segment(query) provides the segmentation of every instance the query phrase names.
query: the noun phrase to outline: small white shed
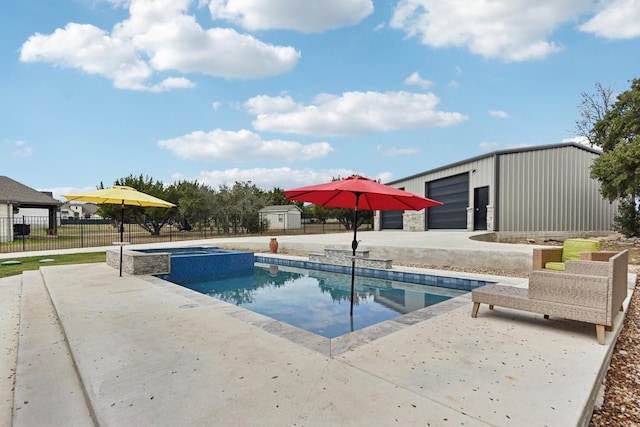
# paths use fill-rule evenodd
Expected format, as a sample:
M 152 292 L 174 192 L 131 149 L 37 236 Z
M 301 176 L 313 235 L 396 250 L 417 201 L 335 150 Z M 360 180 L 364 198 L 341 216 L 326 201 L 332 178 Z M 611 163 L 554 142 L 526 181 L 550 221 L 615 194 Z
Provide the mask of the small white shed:
M 302 211 L 297 205 L 275 205 L 271 206 L 267 206 L 259 210 L 260 221 L 267 221 L 270 230 L 289 230 L 302 228 L 301 216 Z

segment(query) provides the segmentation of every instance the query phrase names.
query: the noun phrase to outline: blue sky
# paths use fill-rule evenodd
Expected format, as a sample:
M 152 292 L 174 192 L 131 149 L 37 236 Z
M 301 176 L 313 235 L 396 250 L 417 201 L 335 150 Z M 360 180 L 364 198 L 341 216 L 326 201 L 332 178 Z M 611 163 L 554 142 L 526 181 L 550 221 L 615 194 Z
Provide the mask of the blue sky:
M 39 190 L 53 191 L 54 196 L 113 182 L 120 177 L 143 174 L 166 183 L 186 179 L 217 186 L 247 180 L 264 189 L 298 187 L 356 173 L 386 182 L 499 149 L 558 143 L 572 139 L 582 92 L 593 93 L 598 82 L 619 92 L 629 89 L 631 79 L 640 77 L 640 0 L 589 1 L 585 0 L 407 0 L 399 1 L 341 0 L 58 0 L 3 0 L 0 12 L 0 173 Z

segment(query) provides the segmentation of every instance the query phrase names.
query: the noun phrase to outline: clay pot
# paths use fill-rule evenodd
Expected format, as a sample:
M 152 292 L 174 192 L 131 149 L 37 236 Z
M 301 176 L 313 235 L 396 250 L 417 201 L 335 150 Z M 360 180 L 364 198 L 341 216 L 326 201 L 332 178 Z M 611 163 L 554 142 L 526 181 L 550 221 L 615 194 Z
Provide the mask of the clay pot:
M 269 248 L 271 253 L 277 253 L 279 244 L 276 238 L 271 238 L 270 242 L 269 243 Z

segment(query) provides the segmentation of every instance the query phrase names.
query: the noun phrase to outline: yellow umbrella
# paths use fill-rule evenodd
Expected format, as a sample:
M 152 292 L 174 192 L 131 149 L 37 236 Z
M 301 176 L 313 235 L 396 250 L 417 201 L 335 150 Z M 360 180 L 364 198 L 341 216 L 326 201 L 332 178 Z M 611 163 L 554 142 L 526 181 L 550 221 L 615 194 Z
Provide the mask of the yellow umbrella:
M 107 189 L 101 189 L 78 194 L 62 195 L 69 201 L 78 201 L 95 203 L 100 204 L 114 204 L 131 205 L 145 207 L 157 207 L 170 208 L 176 206 L 171 203 L 139 191 L 131 187 L 116 185 Z
M 82 193 L 63 195 L 68 201 L 79 201 L 100 204 L 121 204 L 121 210 L 120 242 L 123 243 L 124 219 L 124 206 L 128 205 L 144 207 L 153 207 L 170 208 L 176 206 L 171 203 L 139 191 L 132 187 L 115 185 L 107 189 L 101 189 Z M 122 276 L 122 244 L 120 247 L 120 276 Z

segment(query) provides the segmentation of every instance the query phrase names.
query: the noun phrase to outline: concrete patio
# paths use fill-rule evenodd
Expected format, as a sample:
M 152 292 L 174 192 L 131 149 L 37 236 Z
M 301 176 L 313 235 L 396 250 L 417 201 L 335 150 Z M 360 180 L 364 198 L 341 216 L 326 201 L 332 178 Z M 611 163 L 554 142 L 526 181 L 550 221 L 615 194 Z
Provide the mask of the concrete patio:
M 453 299 L 413 320 L 391 321 L 331 341 L 149 276 L 118 276 L 118 272 L 102 263 L 68 266 L 51 266 L 0 281 L 0 344 L 5 351 L 0 352 L 0 425 L 13 426 L 125 426 L 134 425 L 175 426 L 246 425 L 301 426 L 441 425 L 488 426 L 513 425 L 566 426 L 587 425 L 623 318 L 618 315 L 613 333 L 607 333 L 605 346 L 597 345 L 594 326 L 505 309 L 483 310 L 472 320 L 470 294 Z M 363 232 L 361 248 L 391 253 L 431 264 L 427 258 L 445 262 L 474 258 L 469 263 L 494 267 L 531 256 L 532 246 L 469 241 L 469 233 L 417 233 Z M 311 252 L 338 242 L 349 245 L 350 235 L 279 236 L 280 247 Z M 219 244 L 266 248 L 268 237 L 187 242 L 178 245 Z M 527 279 L 435 272 L 440 275 L 481 278 L 524 287 Z M 635 285 L 635 275 L 629 275 L 629 288 Z

